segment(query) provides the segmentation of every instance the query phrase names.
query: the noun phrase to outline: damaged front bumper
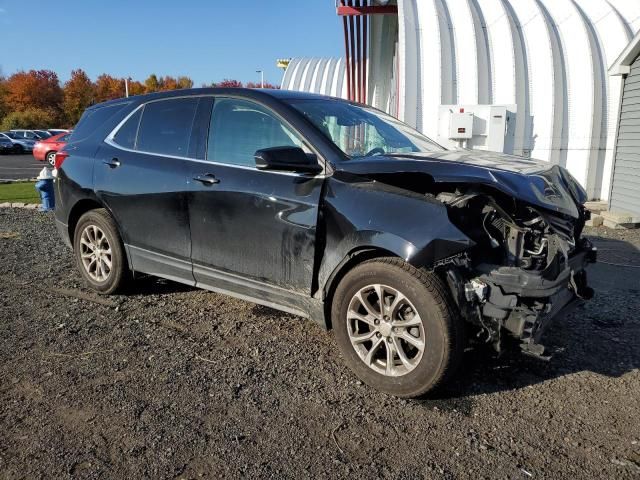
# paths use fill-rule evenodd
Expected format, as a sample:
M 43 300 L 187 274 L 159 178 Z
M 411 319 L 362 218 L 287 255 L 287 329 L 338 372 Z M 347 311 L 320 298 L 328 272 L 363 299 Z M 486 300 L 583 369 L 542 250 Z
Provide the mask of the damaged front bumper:
M 582 239 L 580 247 L 569 257 L 565 267 L 553 278 L 546 278 L 542 272 L 525 270 L 520 268 L 488 264 L 480 264 L 476 266 L 477 277 L 465 285 L 465 293 L 468 301 L 475 303 L 474 311 L 498 352 L 501 347 L 501 333 L 504 329 L 510 336 L 519 340 L 521 349 L 525 353 L 545 358 L 544 348 L 540 343 L 540 338 L 547 327 L 554 319 L 565 316 L 576 307 L 593 296 L 593 290 L 588 286 L 586 268 L 589 263 L 594 263 L 597 259 L 597 251 L 588 240 Z

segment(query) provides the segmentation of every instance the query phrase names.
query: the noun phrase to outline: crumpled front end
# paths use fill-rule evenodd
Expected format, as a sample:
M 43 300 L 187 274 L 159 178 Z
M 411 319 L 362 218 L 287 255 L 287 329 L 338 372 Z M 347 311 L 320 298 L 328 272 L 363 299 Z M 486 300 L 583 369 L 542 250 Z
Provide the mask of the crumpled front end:
M 499 193 L 470 188 L 466 190 L 458 189 L 454 192 L 440 192 L 436 197 L 447 205 L 451 220 L 477 243 L 467 254 L 439 267 L 446 278 L 463 315 L 476 328 L 476 337 L 493 345 L 499 352 L 508 338 L 516 340 L 525 353 L 545 357 L 545 351 L 540 341 L 545 329 L 553 319 L 563 316 L 574 307 L 593 296 L 593 290 L 588 287 L 586 266 L 596 261 L 597 252 L 588 240 L 580 235 L 590 212 L 578 205 L 578 218 L 556 212 L 547 211 Z

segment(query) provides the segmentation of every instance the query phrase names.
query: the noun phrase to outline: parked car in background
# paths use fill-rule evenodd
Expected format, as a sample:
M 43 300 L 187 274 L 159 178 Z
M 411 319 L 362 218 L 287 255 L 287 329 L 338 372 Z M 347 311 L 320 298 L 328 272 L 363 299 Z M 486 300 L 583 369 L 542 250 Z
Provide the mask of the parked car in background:
M 16 138 L 21 138 L 33 140 L 39 140 L 48 138 L 52 136 L 50 133 L 45 130 L 35 130 L 17 129 L 13 129 L 10 131 L 18 137 Z
M 33 149 L 33 155 L 36 160 L 41 161 L 45 161 L 54 167 L 55 154 L 65 146 L 72 133 L 60 133 L 49 138 L 37 141 Z
M 117 291 L 133 273 L 146 273 L 248 300 L 314 320 L 324 328 L 332 328 L 346 364 L 366 383 L 385 392 L 403 397 L 417 397 L 442 384 L 455 372 L 469 340 L 493 346 L 498 352 L 509 347 L 545 359 L 540 339 L 549 323 L 592 296 L 584 267 L 596 260 L 596 251 L 582 231 L 589 214 L 583 205 L 588 195 L 567 170 L 558 165 L 488 152 L 447 150 L 404 123 L 376 109 L 342 100 L 305 93 L 276 90 L 192 89 L 121 99 L 93 106 L 84 113 L 69 144 L 56 155 L 56 222 L 64 241 L 73 248 L 77 266 L 88 286 L 105 295 Z M 299 355 L 309 355 L 300 344 Z
M 35 140 L 20 137 L 16 134 L 12 132 L 0 132 L 0 138 L 8 139 L 13 143 L 14 149 L 13 153 L 19 154 L 28 152 L 32 152 L 35 144 Z
M 68 129 L 47 129 L 47 131 L 53 135 L 55 135 L 63 133 L 69 133 L 72 131 Z
M 0 154 L 7 154 L 14 153 L 15 151 L 15 147 L 13 143 L 10 139 L 6 137 L 0 136 Z

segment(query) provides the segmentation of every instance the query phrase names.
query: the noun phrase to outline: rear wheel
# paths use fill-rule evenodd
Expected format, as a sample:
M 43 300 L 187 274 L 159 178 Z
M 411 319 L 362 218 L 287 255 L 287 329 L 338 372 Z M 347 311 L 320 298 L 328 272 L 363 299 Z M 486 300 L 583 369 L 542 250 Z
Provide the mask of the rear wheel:
M 122 288 L 129 274 L 123 245 L 114 220 L 105 209 L 96 209 L 83 214 L 77 223 L 74 235 L 74 253 L 78 267 L 85 280 L 91 288 L 103 294 L 111 294 Z
M 45 159 L 48 164 L 52 166 L 56 165 L 55 164 L 55 158 L 56 152 L 48 152 L 46 155 Z
M 381 391 L 401 397 L 410 398 L 421 396 L 440 385 L 454 372 L 461 359 L 463 350 L 462 325 L 461 320 L 451 302 L 444 284 L 436 275 L 419 270 L 396 258 L 384 258 L 364 262 L 346 274 L 337 288 L 332 305 L 332 320 L 337 342 L 348 365 L 362 381 Z

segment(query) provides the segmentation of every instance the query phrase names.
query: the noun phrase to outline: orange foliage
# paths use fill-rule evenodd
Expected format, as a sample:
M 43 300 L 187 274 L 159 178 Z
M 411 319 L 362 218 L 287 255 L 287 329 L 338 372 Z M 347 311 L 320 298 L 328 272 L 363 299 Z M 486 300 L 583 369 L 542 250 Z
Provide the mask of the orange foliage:
M 21 71 L 10 76 L 4 83 L 5 97 L 4 102 L 10 111 L 23 111 L 30 108 L 49 110 L 59 113 L 63 97 L 63 93 L 60 87 L 57 74 L 48 70 L 31 70 L 28 72 Z

